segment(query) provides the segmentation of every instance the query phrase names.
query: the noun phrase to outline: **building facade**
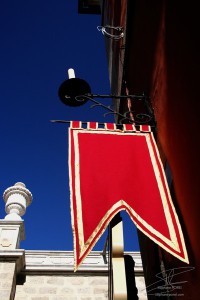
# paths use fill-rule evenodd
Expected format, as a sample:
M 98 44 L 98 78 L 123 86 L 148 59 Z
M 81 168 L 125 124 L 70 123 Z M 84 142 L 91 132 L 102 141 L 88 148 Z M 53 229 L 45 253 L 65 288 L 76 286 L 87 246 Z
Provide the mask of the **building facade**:
M 163 298 L 178 299 L 182 296 L 186 299 L 199 299 L 200 267 L 200 251 L 199 236 L 200 220 L 199 216 L 200 196 L 199 190 L 200 168 L 200 161 L 199 157 L 200 147 L 197 130 L 198 125 L 199 103 L 198 85 L 199 77 L 199 52 L 200 48 L 198 22 L 198 12 L 197 3 L 190 5 L 182 1 L 148 0 L 105 0 L 100 3 L 102 14 L 102 32 L 105 36 L 105 42 L 107 53 L 112 94 L 148 94 L 155 118 L 155 135 L 167 177 L 173 200 L 182 228 L 190 261 L 189 265 L 185 264 L 173 257 L 139 232 L 138 232 L 146 282 L 147 287 L 155 281 L 156 275 L 162 273 L 163 279 L 183 282 L 173 292 L 169 291 L 164 294 L 160 292 L 148 294 L 149 299 Z M 136 101 L 122 99 L 118 101 L 114 100 L 116 110 L 123 114 L 127 112 L 132 120 L 142 121 L 136 116 L 140 113 L 148 113 L 146 107 Z M 170 277 L 169 272 L 178 273 L 176 277 Z M 120 121 L 119 117 L 116 122 Z

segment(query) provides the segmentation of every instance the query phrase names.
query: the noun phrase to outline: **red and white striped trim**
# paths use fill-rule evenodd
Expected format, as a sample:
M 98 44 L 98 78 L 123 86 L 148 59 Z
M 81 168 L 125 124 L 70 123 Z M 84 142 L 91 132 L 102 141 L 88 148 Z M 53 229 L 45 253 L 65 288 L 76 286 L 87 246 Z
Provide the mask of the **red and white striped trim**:
M 140 131 L 143 132 L 151 132 L 151 126 L 149 125 L 140 125 Z
M 151 126 L 149 125 L 141 125 L 137 127 L 139 127 L 139 131 L 134 124 L 121 124 L 123 125 L 123 129 L 122 130 L 118 129 L 115 123 L 104 123 L 104 128 L 100 127 L 98 122 L 87 122 L 87 128 L 84 128 L 81 121 L 70 121 L 70 128 L 74 129 L 78 129 L 97 130 L 103 130 L 114 131 L 133 132 L 151 132 Z
M 114 123 L 105 123 L 104 125 L 106 130 L 116 130 L 116 124 Z
M 70 121 L 70 128 L 77 129 L 82 129 L 82 122 L 80 121 Z
M 123 131 L 125 132 L 130 131 L 134 131 L 135 133 L 136 129 L 136 128 L 134 124 L 123 124 Z
M 87 129 L 92 129 L 93 130 L 98 129 L 98 122 L 87 122 Z

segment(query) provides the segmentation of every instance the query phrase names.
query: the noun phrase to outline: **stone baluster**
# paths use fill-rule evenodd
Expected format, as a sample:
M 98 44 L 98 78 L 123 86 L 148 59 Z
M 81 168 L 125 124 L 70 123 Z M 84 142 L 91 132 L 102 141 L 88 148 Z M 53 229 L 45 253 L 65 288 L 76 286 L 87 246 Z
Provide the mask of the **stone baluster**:
M 25 239 L 24 226 L 24 222 L 21 217 L 25 214 L 27 206 L 31 205 L 32 199 L 32 195 L 31 193 L 22 182 L 18 182 L 13 186 L 7 188 L 4 193 L 3 196 L 5 203 L 5 210 L 7 214 L 4 219 L 0 219 L 0 283 L 1 281 L 0 290 L 0 300 L 14 300 L 15 295 L 16 283 L 16 279 L 17 273 L 21 271 L 24 267 L 25 263 L 25 251 L 20 249 L 19 248 L 21 240 Z
M 6 189 L 3 195 L 4 200 L 6 204 L 5 208 L 7 215 L 5 218 L 7 220 L 14 220 L 14 221 L 18 220 L 22 220 L 21 216 L 25 214 L 27 206 L 31 205 L 32 199 L 32 195 L 30 191 L 26 188 L 25 184 L 21 182 L 17 182 L 15 185 L 10 187 Z

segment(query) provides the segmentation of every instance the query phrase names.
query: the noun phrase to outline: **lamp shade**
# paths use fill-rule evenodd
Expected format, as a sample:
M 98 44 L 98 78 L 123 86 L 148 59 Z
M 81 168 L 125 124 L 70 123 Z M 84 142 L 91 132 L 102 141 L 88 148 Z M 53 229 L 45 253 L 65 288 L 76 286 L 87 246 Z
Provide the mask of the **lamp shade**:
M 78 78 L 71 78 L 67 80 L 66 80 L 61 84 L 59 88 L 58 93 L 60 99 L 65 105 L 72 106 L 79 106 L 84 104 L 89 100 L 83 96 L 91 93 L 91 89 L 89 85 L 85 80 Z

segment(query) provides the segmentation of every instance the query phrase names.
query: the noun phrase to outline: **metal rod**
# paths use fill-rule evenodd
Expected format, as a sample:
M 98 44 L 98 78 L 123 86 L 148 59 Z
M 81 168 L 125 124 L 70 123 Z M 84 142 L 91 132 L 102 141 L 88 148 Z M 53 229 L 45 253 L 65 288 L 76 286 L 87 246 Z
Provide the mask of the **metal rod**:
M 72 122 L 68 120 L 50 120 L 50 122 L 54 123 L 58 123 L 69 124 Z M 98 124 L 104 126 L 106 122 L 98 122 Z M 87 125 L 88 122 L 86 121 L 81 121 L 81 123 Z M 124 124 L 114 124 L 117 126 L 121 126 Z M 113 123 L 112 121 L 111 123 Z
M 108 95 L 92 94 L 87 94 L 84 96 L 87 96 L 93 98 L 91 97 L 95 98 L 93 97 L 98 98 L 114 98 L 116 99 L 121 98 L 128 99 L 126 98 L 131 98 L 141 100 L 145 98 L 145 96 L 143 95 L 111 95 L 113 94 Z
M 153 126 L 153 124 L 154 118 L 152 109 L 150 108 L 150 104 L 149 104 L 145 95 L 106 95 L 90 94 L 86 94 L 84 95 L 80 95 L 75 97 L 76 102 L 81 102 L 87 100 L 88 100 L 94 103 L 91 107 L 91 108 L 98 107 L 96 106 L 103 107 L 105 110 L 109 111 L 108 112 L 104 114 L 104 116 L 110 114 L 116 115 L 120 117 L 120 125 L 123 123 L 133 124 L 138 125 L 152 123 Z M 107 106 L 100 102 L 94 99 L 94 97 L 105 98 L 123 98 L 125 99 L 130 98 L 137 99 L 140 101 L 144 101 L 146 105 L 148 112 L 148 113 L 138 113 L 134 116 L 134 120 L 127 115 L 131 113 L 129 111 L 123 114 L 114 110 L 109 106 Z M 51 120 L 51 122 L 64 123 L 68 123 L 71 121 L 59 120 Z
M 127 121 L 132 124 L 133 122 L 133 120 L 126 116 L 127 114 L 128 113 L 123 114 L 119 113 L 120 112 L 115 111 L 111 108 L 110 107 L 105 105 L 98 101 L 93 98 L 92 99 L 92 95 L 92 94 L 83 95 L 77 96 L 74 98 L 78 101 L 83 101 L 84 98 L 89 100 L 94 103 L 96 104 L 91 107 L 98 106 L 102 107 L 105 109 L 111 112 L 111 113 L 121 117 L 123 121 Z M 134 121 L 135 125 L 136 123 L 147 124 L 152 118 L 153 117 L 146 114 L 140 114 L 140 121 Z M 123 95 L 121 96 L 115 96 L 121 98 L 119 97 L 129 98 L 132 96 L 132 97 L 136 97 L 141 100 L 142 98 L 145 99 L 147 98 L 143 95 L 144 96 L 129 95 Z M 99 95 L 101 97 L 108 98 L 113 95 Z M 142 121 L 142 117 L 147 117 L 147 120 Z M 97 95 L 93 95 L 94 96 L 99 96 Z
M 55 123 L 69 124 L 73 121 L 65 120 L 50 120 L 50 122 Z M 133 121 L 132 123 L 115 123 L 116 126 L 123 126 L 125 124 L 135 124 L 135 126 L 139 126 L 142 125 L 138 123 Z M 106 123 L 112 123 L 114 122 L 97 122 L 99 125 L 104 126 L 105 124 Z M 81 121 L 82 124 L 87 125 L 88 122 L 86 121 Z M 157 126 L 154 125 L 150 125 L 152 129 L 153 128 Z M 79 122 L 76 120 L 75 120 L 75 121 Z M 96 122 L 95 120 L 94 122 Z
M 50 122 L 55 123 L 62 123 L 69 124 L 73 121 L 65 120 L 50 120 Z M 97 122 L 98 124 L 104 126 L 105 123 L 110 123 L 108 122 Z M 86 121 L 81 121 L 81 123 L 87 125 L 88 122 Z M 117 126 L 121 126 L 124 124 L 115 124 L 116 126 L 119 125 Z M 109 122 L 112 123 L 114 122 Z

